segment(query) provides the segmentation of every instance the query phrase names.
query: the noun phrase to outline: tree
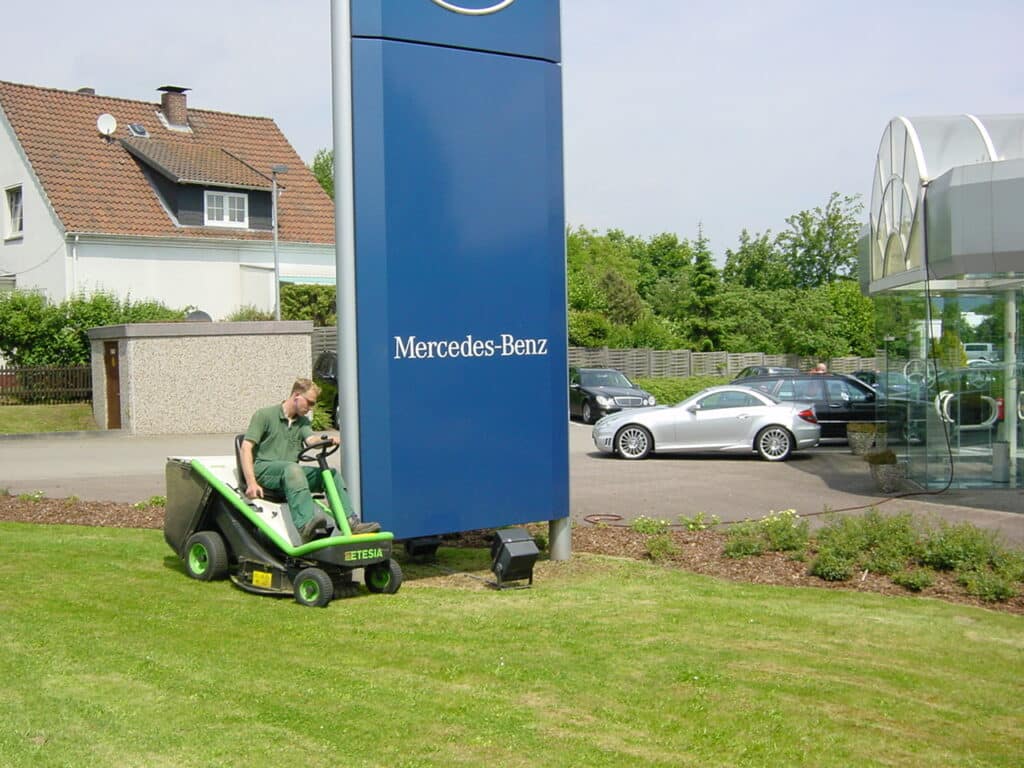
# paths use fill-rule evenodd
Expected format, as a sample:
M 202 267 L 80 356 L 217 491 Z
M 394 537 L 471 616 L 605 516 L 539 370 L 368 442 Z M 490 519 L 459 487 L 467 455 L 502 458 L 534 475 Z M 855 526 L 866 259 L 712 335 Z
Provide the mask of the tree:
M 687 316 L 690 337 L 698 350 L 711 351 L 718 348 L 719 332 L 717 320 L 717 300 L 720 287 L 720 276 L 713 262 L 708 240 L 699 227 L 698 238 L 693 248 L 694 260 L 690 273 L 689 284 L 691 293 Z
M 851 280 L 838 280 L 817 290 L 822 291 L 831 309 L 831 317 L 830 322 L 836 334 L 846 340 L 849 349 L 842 354 L 850 354 L 860 356 L 874 356 L 876 349 L 876 331 L 875 308 L 873 300 L 862 294 L 858 282 Z
M 592 273 L 586 270 L 577 269 L 569 271 L 567 283 L 569 310 L 600 312 L 606 311 L 608 306 L 607 298 L 597 280 Z
M 636 255 L 639 240 L 626 235 L 620 230 L 610 230 L 604 235 L 599 235 L 594 231 L 583 228 L 571 229 L 567 233 L 567 265 L 570 275 L 575 272 L 587 272 L 599 280 L 610 270 L 617 272 L 625 281 L 635 288 L 639 278 L 639 265 Z
M 636 289 L 615 270 L 608 270 L 600 281 L 600 287 L 607 300 L 608 316 L 613 323 L 626 325 L 634 323 L 643 313 L 644 305 Z
M 785 346 L 780 331 L 782 319 L 795 303 L 800 292 L 792 289 L 783 289 L 771 291 L 761 291 L 728 284 L 718 296 L 718 310 L 721 348 L 735 352 L 756 351 L 772 354 L 783 354 L 789 351 Z
M 745 228 L 741 233 L 739 247 L 736 251 L 726 250 L 726 260 L 722 275 L 723 283 L 762 291 L 782 289 L 792 287 L 794 283 L 793 276 L 769 232 L 751 236 Z
M 640 278 L 637 285 L 637 289 L 641 296 L 648 300 L 655 285 L 661 281 L 673 279 L 688 269 L 693 257 L 691 245 L 686 241 L 680 241 L 675 234 L 663 233 L 653 237 L 634 252 L 640 261 Z
M 659 316 L 678 322 L 684 321 L 693 302 L 689 281 L 689 269 L 672 276 L 661 278 L 651 289 L 648 301 L 653 312 Z
M 332 200 L 334 196 L 333 157 L 333 150 L 323 149 L 319 149 L 315 155 L 312 163 L 309 167 L 312 172 L 321 186 Z
M 857 278 L 857 240 L 860 227 L 859 216 L 863 208 L 859 196 L 841 196 L 834 191 L 824 209 L 816 208 L 812 211 L 802 211 L 786 219 L 789 229 L 781 233 L 776 242 L 785 262 L 792 274 L 796 287 L 813 288 L 844 278 Z
M 598 312 L 570 310 L 568 314 L 568 341 L 570 345 L 584 347 L 598 347 L 607 346 L 609 337 L 612 331 L 612 325 L 606 317 Z

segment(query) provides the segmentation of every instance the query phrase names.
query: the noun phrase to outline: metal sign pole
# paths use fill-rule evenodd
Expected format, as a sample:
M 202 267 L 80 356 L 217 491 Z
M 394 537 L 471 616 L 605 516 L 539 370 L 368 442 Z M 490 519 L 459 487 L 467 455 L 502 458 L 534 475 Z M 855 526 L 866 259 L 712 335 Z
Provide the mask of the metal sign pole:
M 359 401 L 356 309 L 353 159 L 352 106 L 351 15 L 350 0 L 331 0 L 332 91 L 333 143 L 335 206 L 337 351 L 341 435 L 344 448 L 342 466 L 350 497 L 356 510 L 361 514 L 361 478 L 358 406 Z

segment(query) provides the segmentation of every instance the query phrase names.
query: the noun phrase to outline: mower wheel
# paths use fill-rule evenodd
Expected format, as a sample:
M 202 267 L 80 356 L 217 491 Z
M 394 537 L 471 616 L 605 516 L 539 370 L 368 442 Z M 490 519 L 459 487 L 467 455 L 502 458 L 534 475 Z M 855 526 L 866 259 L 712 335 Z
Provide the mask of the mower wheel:
M 200 531 L 190 536 L 186 544 L 184 562 L 188 575 L 196 580 L 209 581 L 222 579 L 227 576 L 229 567 L 227 550 L 222 538 L 216 531 Z
M 367 589 L 373 593 L 395 594 L 403 582 L 403 576 L 401 568 L 395 560 L 391 559 L 383 563 L 366 566 L 364 578 Z
M 324 607 L 330 602 L 334 595 L 334 587 L 331 577 L 324 571 L 314 566 L 301 570 L 294 581 L 294 593 L 296 601 L 307 607 Z

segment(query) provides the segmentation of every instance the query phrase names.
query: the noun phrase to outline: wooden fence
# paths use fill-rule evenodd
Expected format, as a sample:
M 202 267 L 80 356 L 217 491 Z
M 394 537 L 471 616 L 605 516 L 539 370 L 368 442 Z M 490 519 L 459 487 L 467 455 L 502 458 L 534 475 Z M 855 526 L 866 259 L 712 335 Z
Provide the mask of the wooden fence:
M 52 404 L 85 401 L 91 400 L 92 392 L 91 367 L 87 366 L 78 366 L 0 367 L 0 405 L 27 404 Z
M 661 378 L 707 375 L 720 376 L 733 376 L 747 366 L 760 365 L 793 367 L 802 370 L 809 370 L 819 360 L 795 355 L 766 354 L 759 352 L 736 353 L 730 352 L 694 352 L 686 350 L 623 349 L 568 347 L 569 365 L 577 367 L 606 367 L 618 369 L 630 377 Z M 842 357 L 828 361 L 829 371 L 839 373 L 849 373 L 857 370 L 877 368 L 876 357 Z M 322 351 L 334 350 L 336 343 L 336 329 L 332 327 L 314 328 L 312 343 L 313 359 Z

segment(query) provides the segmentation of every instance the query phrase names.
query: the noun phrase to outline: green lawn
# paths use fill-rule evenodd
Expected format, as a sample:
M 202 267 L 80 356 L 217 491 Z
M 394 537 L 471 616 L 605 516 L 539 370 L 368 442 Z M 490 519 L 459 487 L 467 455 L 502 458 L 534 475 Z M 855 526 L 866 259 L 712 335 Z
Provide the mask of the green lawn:
M 94 420 L 90 403 L 74 403 L 54 405 L 0 405 L 0 434 L 16 434 L 73 431 L 96 430 L 97 426 Z
M 8 524 L 0 526 L 0 763 L 8 768 L 58 766 L 637 766 L 1020 766 L 1024 757 L 1024 625 L 1021 617 L 927 600 L 892 598 L 823 589 L 787 589 L 726 583 L 633 561 L 579 555 L 567 563 L 540 563 L 533 590 L 495 592 L 466 575 L 440 576 L 435 568 L 406 566 L 407 580 L 399 594 L 333 601 L 326 609 L 305 609 L 291 600 L 252 596 L 227 584 L 188 580 L 158 531 Z M 441 549 L 441 564 L 486 576 L 487 552 Z

